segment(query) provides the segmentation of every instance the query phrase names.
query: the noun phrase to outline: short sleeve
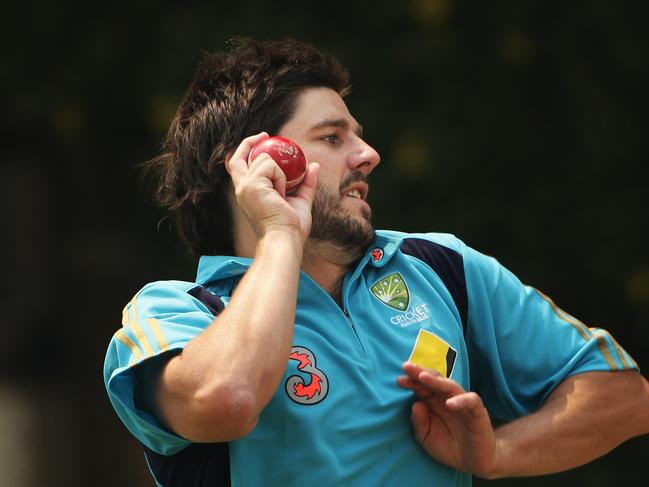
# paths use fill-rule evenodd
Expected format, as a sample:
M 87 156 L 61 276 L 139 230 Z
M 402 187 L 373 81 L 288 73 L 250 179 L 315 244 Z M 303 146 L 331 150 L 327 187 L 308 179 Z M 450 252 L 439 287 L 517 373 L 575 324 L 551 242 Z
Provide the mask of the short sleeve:
M 129 431 L 143 444 L 157 453 L 168 455 L 175 453 L 189 445 L 190 441 L 168 432 L 151 414 L 135 406 L 135 391 L 138 384 L 134 369 L 148 360 L 167 354 L 171 356 L 181 350 L 193 338 L 202 332 L 214 319 L 215 310 L 196 293 L 197 284 L 178 281 L 166 281 L 148 284 L 127 304 L 122 313 L 122 327 L 112 336 L 104 362 L 104 380 L 110 401 L 118 415 Z M 210 293 L 205 288 L 199 288 L 201 294 Z M 211 295 L 211 302 L 218 301 L 218 297 Z
M 635 362 L 607 331 L 589 327 L 561 309 L 549 298 L 536 289 L 522 284 L 517 277 L 492 258 L 465 247 L 463 254 L 468 296 L 468 319 L 467 342 L 470 360 L 472 389 L 479 393 L 492 416 L 506 421 L 531 413 L 539 408 L 557 385 L 570 376 L 589 371 L 613 371 L 639 368 Z

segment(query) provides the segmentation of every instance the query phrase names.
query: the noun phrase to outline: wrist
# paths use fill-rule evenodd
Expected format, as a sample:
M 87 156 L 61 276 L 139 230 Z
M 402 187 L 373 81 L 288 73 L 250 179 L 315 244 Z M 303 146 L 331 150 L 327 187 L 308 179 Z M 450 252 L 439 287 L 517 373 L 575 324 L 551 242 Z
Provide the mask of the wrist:
M 500 434 L 498 428 L 495 431 L 495 443 L 493 468 L 489 471 L 479 476 L 485 479 L 492 480 L 503 478 L 508 476 L 505 467 L 507 464 L 506 460 L 508 448 L 508 441 Z
M 269 251 L 276 248 L 279 252 L 286 254 L 284 258 L 291 256 L 296 257 L 300 263 L 301 261 L 304 245 L 304 241 L 299 231 L 286 226 L 273 226 L 268 228 L 262 237 L 258 240 L 256 253 Z

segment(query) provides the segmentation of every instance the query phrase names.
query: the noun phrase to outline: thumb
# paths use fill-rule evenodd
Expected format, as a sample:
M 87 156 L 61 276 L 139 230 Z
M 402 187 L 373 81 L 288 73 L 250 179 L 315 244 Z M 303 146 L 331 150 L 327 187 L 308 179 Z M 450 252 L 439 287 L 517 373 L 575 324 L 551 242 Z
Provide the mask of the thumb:
M 310 205 L 314 198 L 317 185 L 320 166 L 316 161 L 308 164 L 304 179 L 291 196 L 305 199 Z

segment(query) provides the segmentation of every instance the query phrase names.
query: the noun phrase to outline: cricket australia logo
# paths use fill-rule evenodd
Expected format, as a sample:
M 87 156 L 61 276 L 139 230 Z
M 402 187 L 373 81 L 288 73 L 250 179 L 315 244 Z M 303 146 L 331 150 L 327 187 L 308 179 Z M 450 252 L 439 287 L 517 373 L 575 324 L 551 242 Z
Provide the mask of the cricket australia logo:
M 386 305 L 392 308 L 400 311 L 404 311 L 408 309 L 409 301 L 409 291 L 406 283 L 402 276 L 397 271 L 377 281 L 370 289 L 373 295 Z
M 395 315 L 390 318 L 390 322 L 395 325 L 404 328 L 423 321 L 429 318 L 430 314 L 426 302 L 414 307 L 409 311 L 410 296 L 407 284 L 404 278 L 397 271 L 377 281 L 370 289 L 373 295 L 384 304 L 396 310 L 402 311 L 402 313 Z
M 297 368 L 299 372 L 303 373 L 309 376 L 308 385 L 302 376 L 298 375 L 292 375 L 286 380 L 285 387 L 286 392 L 290 399 L 299 404 L 306 405 L 313 405 L 323 401 L 328 392 L 328 380 L 324 372 L 317 368 L 315 356 L 312 351 L 304 347 L 299 346 L 295 346 L 291 348 L 289 359 L 298 362 Z

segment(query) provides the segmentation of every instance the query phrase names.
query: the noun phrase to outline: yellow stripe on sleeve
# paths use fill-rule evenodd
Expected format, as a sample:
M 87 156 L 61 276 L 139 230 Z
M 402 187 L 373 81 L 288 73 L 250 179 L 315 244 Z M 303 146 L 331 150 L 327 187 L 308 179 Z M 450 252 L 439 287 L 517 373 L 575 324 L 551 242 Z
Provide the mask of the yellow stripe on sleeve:
M 124 345 L 130 350 L 134 360 L 140 360 L 142 356 L 140 351 L 134 341 L 125 333 L 123 329 L 119 329 L 114 335 L 117 340 Z
M 129 321 L 128 316 L 128 305 L 124 307 L 122 313 L 122 318 L 121 322 L 123 327 L 127 326 Z
M 638 364 L 633 358 L 625 349 L 618 345 L 621 351 L 622 356 L 631 364 L 629 368 L 630 369 L 635 369 L 640 370 L 640 368 Z M 611 334 L 611 339 L 616 343 L 617 343 L 612 335 Z
M 168 349 L 169 345 L 160 326 L 158 322 L 155 318 L 149 318 L 146 320 L 155 338 L 160 351 L 164 351 Z
M 620 360 L 623 365 L 623 369 L 626 370 L 635 368 L 638 369 L 638 365 L 631 356 L 626 353 L 626 352 L 609 332 L 603 329 L 591 328 L 591 330 L 599 332 L 604 336 L 608 338 L 612 344 L 614 349 Z
M 152 356 L 154 352 L 150 342 L 137 316 L 136 306 L 137 302 L 137 294 L 126 307 L 122 310 L 122 325 L 131 329 L 137 341 L 137 345 L 124 333 L 120 334 L 127 339 L 135 346 L 140 348 L 144 354 L 144 359 Z M 150 329 L 153 335 L 157 345 L 160 351 L 164 351 L 168 349 L 169 345 L 160 325 L 155 318 L 147 318 L 146 322 Z M 129 318 L 129 311 L 132 311 L 132 322 Z M 138 349 L 138 356 L 142 356 Z
M 626 366 L 627 364 L 629 369 L 634 368 L 639 369 L 638 365 L 635 361 L 624 349 L 616 340 L 611 334 L 604 330 L 614 345 L 616 350 L 622 358 L 622 361 Z
M 130 328 L 132 329 L 134 335 L 141 347 L 144 353 L 144 357 L 149 357 L 153 355 L 153 350 L 150 343 L 139 322 L 137 316 L 136 305 L 137 299 L 137 295 L 131 300 L 131 308 L 133 320 L 130 324 Z
M 606 340 L 606 335 L 597 333 L 595 337 L 597 341 L 599 349 L 608 365 L 611 370 L 619 370 L 620 368 L 615 361 L 612 355 L 609 345 Z
M 540 291 L 535 289 L 538 294 L 546 301 L 548 302 L 557 316 L 562 320 L 568 323 L 577 329 L 581 337 L 585 340 L 589 340 L 592 336 L 590 329 L 583 323 L 564 311 L 553 302 L 553 300 Z
M 583 339 L 588 340 L 592 338 L 596 339 L 599 349 L 607 364 L 611 370 L 626 370 L 635 368 L 638 369 L 638 365 L 630 355 L 620 346 L 612 335 L 605 330 L 597 328 L 589 328 L 582 322 L 570 315 L 560 308 L 547 296 L 540 291 L 536 290 L 543 299 L 547 301 L 560 319 L 567 322 L 576 328 Z M 622 365 L 620 368 L 613 355 L 613 351 Z M 606 340 L 610 339 L 610 343 Z

